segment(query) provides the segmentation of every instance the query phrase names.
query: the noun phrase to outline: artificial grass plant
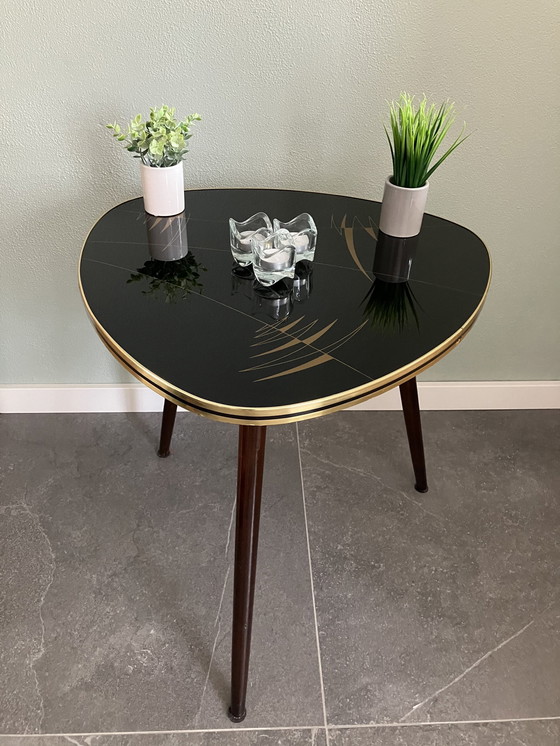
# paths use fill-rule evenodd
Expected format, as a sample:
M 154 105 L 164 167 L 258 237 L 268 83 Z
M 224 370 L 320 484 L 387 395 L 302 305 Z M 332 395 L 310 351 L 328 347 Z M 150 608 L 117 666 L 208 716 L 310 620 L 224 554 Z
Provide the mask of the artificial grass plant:
M 393 166 L 392 183 L 401 187 L 416 188 L 424 186 L 432 174 L 443 162 L 469 135 L 463 136 L 465 125 L 457 138 L 438 160 L 431 165 L 450 128 L 454 121 L 454 104 L 448 101 L 444 102 L 438 107 L 433 103 L 429 105 L 425 96 L 416 106 L 414 97 L 402 92 L 399 101 L 390 103 L 390 132 L 385 126 L 385 131 L 389 142 Z

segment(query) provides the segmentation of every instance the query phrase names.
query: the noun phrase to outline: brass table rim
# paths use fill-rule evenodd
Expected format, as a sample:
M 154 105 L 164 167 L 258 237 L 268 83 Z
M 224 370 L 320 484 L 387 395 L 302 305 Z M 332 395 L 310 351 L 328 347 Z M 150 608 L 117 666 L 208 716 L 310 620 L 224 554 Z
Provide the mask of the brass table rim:
M 485 302 L 492 279 L 492 261 L 485 244 L 481 241 L 487 253 L 489 261 L 489 272 L 486 287 L 479 303 L 469 318 L 455 333 L 424 355 L 383 377 L 330 396 L 289 405 L 270 407 L 251 407 L 230 405 L 205 399 L 178 388 L 148 369 L 136 360 L 117 343 L 98 321 L 90 307 L 84 292 L 80 274 L 85 246 L 92 231 L 102 217 L 116 207 L 139 198 L 134 198 L 120 203 L 104 213 L 92 226 L 83 244 L 78 264 L 78 282 L 80 293 L 89 317 L 102 341 L 117 360 L 139 380 L 157 393 L 184 408 L 211 419 L 239 424 L 258 425 L 283 424 L 321 416 L 331 412 L 339 411 L 381 394 L 409 380 L 428 368 L 449 353 L 471 329 Z M 210 191 L 214 189 L 230 189 L 222 187 L 193 189 L 185 191 Z M 268 191 L 307 191 L 269 188 Z M 254 189 L 251 187 L 239 187 L 234 189 Z M 459 226 L 472 233 L 470 229 Z M 373 201 L 362 198 L 350 198 Z M 319 194 L 329 193 L 309 192 Z

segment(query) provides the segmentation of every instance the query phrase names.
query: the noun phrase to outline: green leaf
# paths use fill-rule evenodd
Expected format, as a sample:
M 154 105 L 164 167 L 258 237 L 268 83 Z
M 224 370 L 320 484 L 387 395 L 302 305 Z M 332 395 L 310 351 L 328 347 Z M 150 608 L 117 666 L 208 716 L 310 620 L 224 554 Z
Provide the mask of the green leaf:
M 429 177 L 466 137 L 462 137 L 464 129 L 459 136 L 433 166 L 430 166 L 454 121 L 454 105 L 448 101 L 444 102 L 437 107 L 432 102 L 429 106 L 424 96 L 417 106 L 413 97 L 404 92 L 400 94 L 399 102 L 391 102 L 389 111 L 390 129 L 385 129 L 390 148 L 393 167 L 393 183 L 399 186 L 410 187 L 422 187 Z
M 157 167 L 177 164 L 188 151 L 184 142 L 193 135 L 189 133 L 189 128 L 192 122 L 202 119 L 198 114 L 191 114 L 181 122 L 175 120 L 175 109 L 166 105 L 150 108 L 149 118 L 142 122 L 142 115 L 138 114 L 131 119 L 124 133 L 116 122 L 104 125 L 112 132 L 112 136 L 122 143 L 129 152 L 139 153 L 144 162 Z

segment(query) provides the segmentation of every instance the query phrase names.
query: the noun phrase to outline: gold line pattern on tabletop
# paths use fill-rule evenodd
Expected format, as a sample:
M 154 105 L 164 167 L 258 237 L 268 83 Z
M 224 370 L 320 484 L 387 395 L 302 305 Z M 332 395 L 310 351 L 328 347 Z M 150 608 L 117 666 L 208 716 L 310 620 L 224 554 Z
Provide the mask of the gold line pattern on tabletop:
M 343 233 L 348 250 L 354 262 L 360 271 L 370 280 L 371 279 L 358 258 L 355 247 L 353 234 L 354 228 L 353 226 L 349 227 L 346 226 L 346 215 L 345 213 L 340 227 Z
M 181 407 L 192 412 L 216 421 L 239 425 L 243 424 L 256 426 L 286 424 L 317 418 L 327 413 L 334 413 L 368 400 L 382 394 L 414 377 L 440 360 L 455 348 L 462 338 L 458 338 L 447 347 L 439 351 L 429 362 L 407 372 L 403 368 L 391 375 L 376 380 L 375 385 L 366 392 L 362 386 L 344 391 L 344 398 L 339 395 L 308 401 L 306 409 L 299 408 L 295 405 L 267 409 L 239 407 L 222 404 L 220 409 L 212 410 L 198 405 L 193 400 L 206 401 L 198 397 L 192 397 L 193 401 L 186 400 L 183 392 L 167 382 L 165 388 L 155 382 L 159 377 L 152 373 L 151 379 L 141 373 L 141 365 L 134 366 L 129 362 L 130 356 L 124 357 L 116 350 L 100 332 L 92 317 L 91 320 L 101 341 L 111 354 L 135 377 L 150 389 Z M 463 336 L 469 331 L 477 316 L 467 328 L 463 328 Z M 264 413 L 255 415 L 255 412 Z
M 374 380 L 340 360 L 332 358 L 341 364 L 369 379 L 366 383 L 320 398 L 286 405 L 269 407 L 255 407 L 227 404 L 204 398 L 178 388 L 138 362 L 118 344 L 96 318 L 86 298 L 81 279 L 81 269 L 84 250 L 90 235 L 101 219 L 122 205 L 137 199 L 123 201 L 100 216 L 88 233 L 83 244 L 78 265 L 78 286 L 88 315 L 99 337 L 107 348 L 132 375 L 157 393 L 184 408 L 218 421 L 259 426 L 295 422 L 319 417 L 327 412 L 335 412 L 367 400 L 403 383 L 430 367 L 454 349 L 473 326 L 487 298 L 492 278 L 492 262 L 484 243 L 477 237 L 486 251 L 489 263 L 488 278 L 479 302 L 471 314 L 457 330 L 438 345 L 409 363 Z M 325 195 L 357 200 L 364 203 L 371 201 L 346 195 Z M 276 325 L 268 324 L 261 329 L 274 329 Z M 299 192 L 302 190 L 266 190 L 275 191 Z M 214 191 L 211 189 L 197 189 L 192 191 Z M 228 308 L 226 304 L 207 298 Z M 125 271 L 132 271 L 125 267 L 118 267 Z M 215 189 L 223 191 L 223 186 Z
M 273 375 L 257 379 L 256 382 L 264 381 L 299 372 L 336 359 L 329 352 L 338 349 L 348 341 L 356 334 L 367 324 L 367 319 L 355 329 L 332 343 L 321 348 L 321 354 L 315 359 L 288 369 Z M 339 319 L 336 319 L 318 332 L 305 339 L 296 338 L 285 344 L 277 348 L 253 356 L 253 358 L 281 351 L 298 344 L 306 346 L 311 344 L 330 330 Z M 310 355 L 308 354 L 300 355 L 290 360 L 285 359 L 291 355 L 291 353 L 278 357 L 271 361 L 242 370 L 239 372 L 250 372 L 266 368 L 284 364 L 291 364 L 297 360 Z M 312 354 L 316 354 L 316 350 L 312 348 Z
M 356 228 L 356 224 L 368 233 L 375 239 L 377 239 L 376 229 L 378 229 L 378 225 L 373 222 L 371 217 L 368 215 L 368 224 L 366 227 L 359 217 L 355 215 L 352 219 L 352 228 Z M 342 236 L 343 226 L 338 226 L 335 220 L 334 215 L 331 215 L 330 227 L 335 229 Z M 346 215 L 344 215 L 343 222 L 346 217 Z
M 257 382 L 268 380 L 284 376 L 317 366 L 326 362 L 333 360 L 332 356 L 327 354 L 315 359 L 289 370 L 277 373 L 267 377 L 256 379 Z
M 490 263 L 489 274 L 485 290 L 479 303 L 471 315 L 457 331 L 427 353 L 394 371 L 374 380 L 325 397 L 287 405 L 271 407 L 251 407 L 227 404 L 206 399 L 178 388 L 148 369 L 136 360 L 114 340 L 97 320 L 85 296 L 78 265 L 78 284 L 86 310 L 99 336 L 107 348 L 129 372 L 154 391 L 186 409 L 218 421 L 252 425 L 270 425 L 301 421 L 322 416 L 326 408 L 330 412 L 338 411 L 381 394 L 426 370 L 454 349 L 473 326 L 485 302 L 491 282 L 492 268 Z
M 305 339 L 296 338 L 279 347 L 253 356 L 253 358 L 282 351 L 295 345 L 309 346 L 317 339 L 329 331 L 337 320 L 335 320 L 319 331 Z M 269 377 L 258 379 L 260 381 L 267 380 L 292 373 L 311 367 L 319 363 L 313 361 L 309 361 L 303 364 Z M 240 372 L 249 372 L 266 367 L 275 365 L 279 363 L 279 358 L 264 364 L 241 370 Z M 321 350 L 319 359 L 323 362 L 334 359 L 329 355 L 324 355 Z M 283 360 L 291 364 L 293 360 L 289 361 Z M 314 348 L 312 352 L 316 353 Z
M 354 239 L 354 231 L 356 223 L 375 240 L 378 238 L 373 226 L 371 218 L 368 217 L 369 225 L 365 226 L 357 216 L 353 217 L 351 226 L 347 226 L 346 221 L 347 217 L 346 213 L 342 219 L 340 227 L 337 225 L 333 215 L 331 215 L 331 227 L 335 229 L 339 234 L 344 236 L 348 250 L 356 266 L 368 279 L 372 279 L 359 260 L 355 246 Z
M 254 317 L 235 307 L 208 295 L 195 293 L 194 295 L 202 300 L 219 305 L 254 322 L 257 320 Z M 333 357 L 335 361 L 366 379 L 371 380 L 371 376 L 364 373 L 343 360 Z M 136 270 L 120 265 L 115 265 L 100 261 L 91 259 L 86 259 L 83 261 L 101 264 L 126 272 L 136 272 Z M 78 280 L 80 291 L 88 313 L 92 312 L 85 299 L 81 282 L 80 271 L 80 263 L 78 269 Z M 271 329 L 281 331 L 278 327 L 279 321 L 271 325 Z M 130 357 L 118 343 L 113 340 L 118 347 L 124 352 L 127 357 Z M 285 331 L 285 335 L 290 338 L 295 339 L 291 333 Z M 324 351 L 320 348 L 313 348 L 318 354 Z M 177 284 L 169 280 L 165 280 L 170 284 Z
M 324 351 L 328 351 L 331 352 L 339 348 L 348 341 L 360 331 L 363 327 L 367 325 L 368 321 L 366 320 L 354 330 L 346 335 L 336 342 L 331 344 L 324 347 Z
M 311 344 L 325 334 L 336 322 L 336 320 L 319 331 L 304 339 L 301 339 L 297 337 L 275 348 L 253 355 L 252 358 L 260 357 L 284 350 L 298 343 Z M 319 321 L 316 320 L 305 327 L 301 329 L 299 333 L 305 333 L 311 329 Z
M 273 361 L 266 361 L 241 371 L 241 373 L 246 372 L 255 371 L 295 362 L 297 360 L 302 360 L 318 354 L 318 350 L 311 346 L 305 348 L 307 352 L 302 353 L 302 349 L 294 349 L 287 353 L 278 357 Z M 290 361 L 286 359 L 290 357 Z
M 258 329 L 255 334 L 258 337 L 263 336 L 273 331 L 277 331 L 278 329 L 285 320 L 282 319 L 272 324 L 266 323 Z M 304 317 L 299 317 L 302 318 Z
M 94 315 L 86 300 L 81 281 L 80 270 L 81 262 L 78 266 L 78 282 L 81 295 L 87 311 L 98 332 L 101 328 L 104 334 L 108 337 L 120 352 L 116 355 L 122 363 L 123 358 L 134 360 L 135 365 L 150 374 L 153 378 L 158 380 L 167 385 L 172 385 L 146 368 L 140 363 L 133 358 L 114 340 L 110 336 L 97 320 Z M 233 306 L 231 306 L 217 299 L 207 295 L 201 294 L 195 294 L 201 299 L 221 306 L 254 322 L 257 320 L 254 317 Z M 347 362 L 333 356 L 334 361 L 358 374 L 365 379 L 372 380 L 370 376 L 355 368 Z M 114 265 L 91 259 L 86 259 L 83 261 L 101 264 L 126 272 L 135 272 L 129 267 L 125 267 L 121 265 Z M 310 349 L 314 349 L 316 353 L 321 353 L 324 351 L 320 348 L 315 348 L 310 345 Z M 220 406 L 227 408 L 237 409 L 238 407 L 224 404 Z M 273 330 L 278 329 L 278 322 L 269 326 Z M 287 337 L 294 339 L 293 335 L 285 331 Z M 186 394 L 188 393 L 174 387 L 176 391 L 180 391 Z M 211 401 L 196 397 L 202 401 Z M 142 378 L 147 377 L 141 374 Z M 167 280 L 171 284 L 175 283 Z M 85 242 L 82 252 L 85 246 Z
M 239 372 L 254 371 L 279 365 L 286 364 L 286 358 L 291 358 L 290 363 L 309 357 L 317 353 L 316 348 L 310 347 L 311 351 L 304 354 L 297 354 L 301 350 L 294 350 L 277 358 L 273 362 L 268 361 Z M 366 320 L 354 330 L 338 340 L 321 348 L 322 352 L 331 352 L 339 348 L 360 331 L 368 322 Z M 298 355 L 295 357 L 291 356 Z
M 258 346 L 263 344 L 267 344 L 272 341 L 282 338 L 285 333 L 297 325 L 304 317 L 304 315 L 296 320 L 285 326 L 280 328 L 281 327 L 276 326 L 264 332 L 254 334 L 258 338 L 269 337 L 262 341 L 255 343 L 251 346 Z M 274 332 L 273 337 L 267 336 Z

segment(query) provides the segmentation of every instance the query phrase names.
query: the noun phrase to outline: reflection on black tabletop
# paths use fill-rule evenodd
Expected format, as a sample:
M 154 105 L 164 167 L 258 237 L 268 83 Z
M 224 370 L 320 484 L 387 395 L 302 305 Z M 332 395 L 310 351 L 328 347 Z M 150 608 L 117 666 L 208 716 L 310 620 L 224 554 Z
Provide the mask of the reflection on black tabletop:
M 149 260 L 127 279 L 127 283 L 136 282 L 143 282 L 146 288 L 141 291 L 146 295 L 161 299 L 168 303 L 186 299 L 190 292 L 202 292 L 203 284 L 200 280 L 201 273 L 207 269 L 190 254 L 186 256 L 174 261 L 162 261 L 154 259 Z
M 232 295 L 240 294 L 252 301 L 251 315 L 261 318 L 269 318 L 275 321 L 288 318 L 295 306 L 299 307 L 309 299 L 312 291 L 312 284 L 313 266 L 311 262 L 301 261 L 296 264 L 294 280 L 283 279 L 271 286 L 265 286 L 259 283 L 255 276 L 251 266 L 241 266 L 235 263 L 231 271 L 231 283 Z
M 487 289 L 491 265 L 484 245 L 470 230 L 426 214 L 416 252 L 391 252 L 391 241 L 378 235 L 379 204 L 359 199 L 302 192 L 243 190 L 188 190 L 185 215 L 158 221 L 143 213 L 139 199 L 113 209 L 94 226 L 83 249 L 80 271 L 83 292 L 95 322 L 110 345 L 114 343 L 140 366 L 175 388 L 202 399 L 235 407 L 272 408 L 333 397 L 393 376 L 395 371 L 416 369 L 450 347 L 474 318 Z M 251 215 L 261 210 L 284 221 L 305 211 L 313 215 L 319 233 L 314 262 L 298 262 L 294 279 L 265 288 L 257 283 L 251 268 L 232 267 L 228 220 L 230 215 Z M 413 240 L 397 245 L 410 250 Z

